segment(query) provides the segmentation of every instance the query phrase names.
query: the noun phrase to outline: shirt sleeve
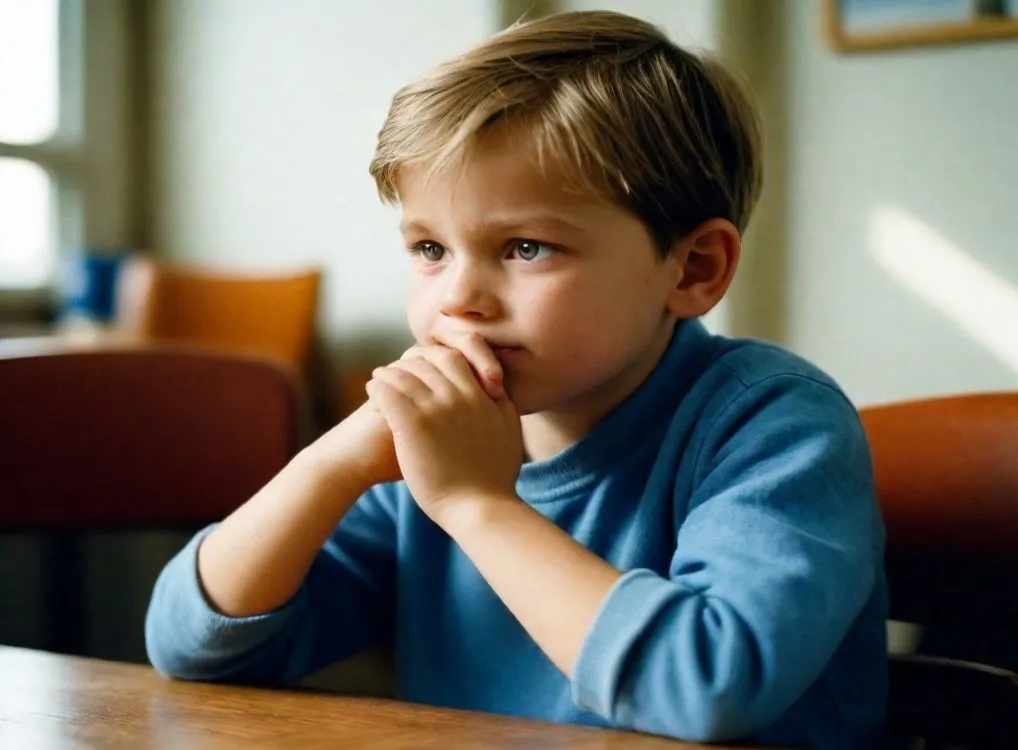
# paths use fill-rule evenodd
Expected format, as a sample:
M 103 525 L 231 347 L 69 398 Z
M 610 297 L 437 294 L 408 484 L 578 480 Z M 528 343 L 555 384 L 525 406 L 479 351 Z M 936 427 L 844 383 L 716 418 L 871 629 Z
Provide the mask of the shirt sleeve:
M 292 683 L 326 665 L 364 649 L 392 641 L 394 629 L 398 495 L 394 485 L 382 486 L 371 489 L 350 509 L 317 556 L 299 592 L 284 606 L 270 613 L 248 617 L 228 617 L 213 609 L 202 591 L 197 568 L 197 548 L 214 526 L 199 532 L 163 569 L 154 587 L 144 627 L 148 657 L 155 668 L 166 675 L 182 679 L 280 685 Z
M 667 578 L 645 569 L 628 571 L 609 592 L 583 645 L 574 669 L 573 690 L 575 702 L 620 726 L 699 741 L 723 741 L 751 735 L 776 721 L 818 678 L 874 590 L 883 542 L 866 439 L 856 411 L 841 393 L 829 385 L 796 375 L 781 375 L 746 388 L 721 413 L 700 443 L 696 477 L 689 505 L 676 511 L 682 522 Z

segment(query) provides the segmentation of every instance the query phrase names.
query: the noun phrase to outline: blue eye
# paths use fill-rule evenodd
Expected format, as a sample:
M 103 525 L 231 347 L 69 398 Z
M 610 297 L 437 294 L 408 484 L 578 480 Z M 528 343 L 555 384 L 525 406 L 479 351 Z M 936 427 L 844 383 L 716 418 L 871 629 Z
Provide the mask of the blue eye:
M 530 240 L 518 240 L 513 243 L 512 250 L 519 259 L 525 261 L 532 262 L 543 258 L 556 250 L 552 246 L 536 241 Z
M 427 241 L 418 243 L 411 248 L 412 253 L 421 257 L 426 261 L 434 263 L 439 261 L 443 258 L 445 251 L 444 247 L 436 243 Z

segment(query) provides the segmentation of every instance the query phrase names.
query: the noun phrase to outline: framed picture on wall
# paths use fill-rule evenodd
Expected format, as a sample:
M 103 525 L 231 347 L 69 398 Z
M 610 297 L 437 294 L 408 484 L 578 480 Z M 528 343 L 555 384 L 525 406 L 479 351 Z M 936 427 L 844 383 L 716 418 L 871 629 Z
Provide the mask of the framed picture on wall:
M 913 46 L 956 43 L 1018 37 L 1018 0 L 824 0 L 825 32 L 831 47 L 844 52 L 852 52 Z

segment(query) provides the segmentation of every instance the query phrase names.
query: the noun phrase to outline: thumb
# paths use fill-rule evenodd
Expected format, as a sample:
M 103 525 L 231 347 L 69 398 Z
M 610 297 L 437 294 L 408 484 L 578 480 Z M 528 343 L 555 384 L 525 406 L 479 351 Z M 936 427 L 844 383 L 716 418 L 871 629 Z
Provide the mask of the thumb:
M 518 439 L 522 439 L 521 432 L 520 416 L 514 402 L 507 397 L 504 397 L 495 402 L 507 426 L 511 427 L 514 433 Z

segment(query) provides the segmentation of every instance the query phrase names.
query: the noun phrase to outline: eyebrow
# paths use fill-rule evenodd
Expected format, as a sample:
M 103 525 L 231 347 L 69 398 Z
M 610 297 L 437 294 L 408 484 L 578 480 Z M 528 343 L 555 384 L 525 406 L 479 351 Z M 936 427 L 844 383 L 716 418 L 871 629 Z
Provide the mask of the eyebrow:
M 485 220 L 477 227 L 478 231 L 527 234 L 531 230 L 559 230 L 584 235 L 590 234 L 587 229 L 552 214 L 529 214 L 531 215 L 509 216 L 503 218 L 495 217 Z M 411 218 L 402 220 L 400 224 L 400 231 L 405 234 L 411 232 L 432 233 L 432 229 L 425 221 Z

